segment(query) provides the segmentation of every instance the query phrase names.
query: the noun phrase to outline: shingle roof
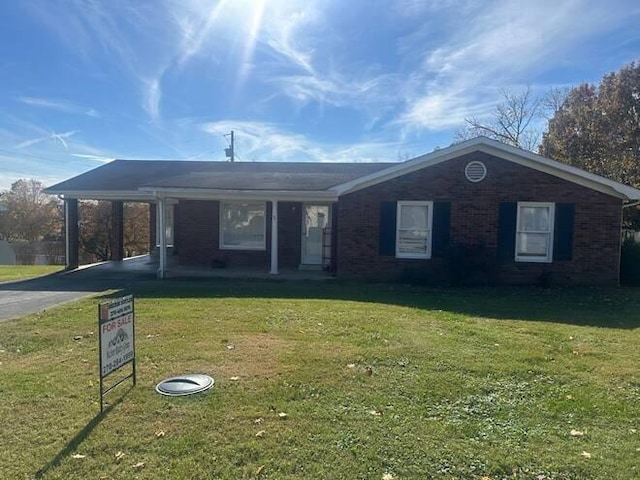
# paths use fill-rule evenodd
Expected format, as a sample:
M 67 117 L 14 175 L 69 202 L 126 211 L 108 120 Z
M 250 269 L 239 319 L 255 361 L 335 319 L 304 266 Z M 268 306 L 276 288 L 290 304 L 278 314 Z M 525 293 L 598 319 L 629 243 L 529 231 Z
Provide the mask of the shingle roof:
M 307 162 L 245 162 L 189 161 L 129 160 L 116 160 L 107 164 L 48 188 L 47 192 L 52 194 L 93 191 L 136 191 L 142 188 L 180 188 L 203 189 L 282 191 L 322 191 L 329 188 L 384 169 L 395 163 L 329 163 Z

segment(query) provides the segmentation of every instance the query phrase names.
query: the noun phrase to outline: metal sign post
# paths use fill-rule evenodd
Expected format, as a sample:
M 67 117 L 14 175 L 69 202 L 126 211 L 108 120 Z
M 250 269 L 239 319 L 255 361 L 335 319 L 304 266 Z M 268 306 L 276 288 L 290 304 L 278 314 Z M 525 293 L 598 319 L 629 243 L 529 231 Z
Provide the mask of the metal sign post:
M 100 395 L 100 412 L 104 412 L 104 396 L 128 379 L 132 377 L 134 387 L 136 383 L 135 340 L 135 323 L 134 300 L 132 295 L 119 298 L 98 304 L 99 335 Z M 122 378 L 105 390 L 104 385 L 104 379 L 110 374 L 129 363 L 132 363 L 132 373 Z

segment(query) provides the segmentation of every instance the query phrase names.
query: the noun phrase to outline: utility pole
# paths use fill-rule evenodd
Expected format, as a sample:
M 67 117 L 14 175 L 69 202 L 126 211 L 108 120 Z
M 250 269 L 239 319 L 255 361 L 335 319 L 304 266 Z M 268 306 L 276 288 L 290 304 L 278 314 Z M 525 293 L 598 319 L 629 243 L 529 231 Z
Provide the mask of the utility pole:
M 225 148 L 225 156 L 230 159 L 231 162 L 234 162 L 235 157 L 234 146 L 234 131 L 232 130 L 229 134 L 223 136 L 227 137 L 225 136 L 230 136 L 230 146 L 229 148 Z

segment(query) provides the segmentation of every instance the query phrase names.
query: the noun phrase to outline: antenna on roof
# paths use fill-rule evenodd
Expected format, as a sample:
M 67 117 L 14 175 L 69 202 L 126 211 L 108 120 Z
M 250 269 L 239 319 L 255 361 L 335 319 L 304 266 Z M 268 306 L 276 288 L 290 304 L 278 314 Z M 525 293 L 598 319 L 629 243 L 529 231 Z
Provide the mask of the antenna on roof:
M 225 148 L 225 156 L 230 159 L 231 162 L 234 162 L 235 157 L 234 146 L 234 132 L 233 130 L 229 133 L 231 134 L 226 134 L 224 135 L 225 137 L 230 136 L 230 146 L 229 148 Z

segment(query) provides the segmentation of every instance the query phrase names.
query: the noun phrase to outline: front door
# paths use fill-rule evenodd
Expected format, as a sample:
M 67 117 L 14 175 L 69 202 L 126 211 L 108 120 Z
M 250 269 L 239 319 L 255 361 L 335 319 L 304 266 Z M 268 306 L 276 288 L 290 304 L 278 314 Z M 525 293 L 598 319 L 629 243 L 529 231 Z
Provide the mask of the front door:
M 304 265 L 316 265 L 321 266 L 329 263 L 330 258 L 330 247 L 329 242 L 330 234 L 329 230 L 330 224 L 330 209 L 329 205 L 304 204 L 303 208 L 302 229 L 302 254 L 301 263 Z

